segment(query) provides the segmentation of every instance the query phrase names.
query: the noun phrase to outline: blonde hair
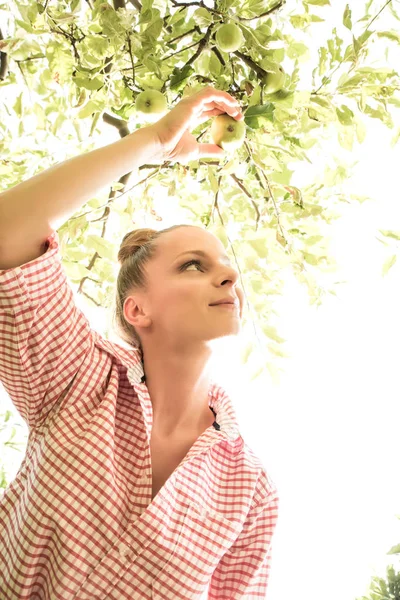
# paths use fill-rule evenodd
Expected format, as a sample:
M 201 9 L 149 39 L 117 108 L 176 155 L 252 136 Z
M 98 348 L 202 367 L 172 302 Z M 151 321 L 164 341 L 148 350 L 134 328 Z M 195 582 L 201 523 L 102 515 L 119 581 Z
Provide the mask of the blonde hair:
M 148 286 L 148 281 L 146 276 L 145 267 L 149 260 L 154 257 L 157 247 L 156 241 L 163 233 L 168 232 L 180 227 L 197 227 L 193 225 L 180 224 L 158 231 L 147 228 L 134 230 L 128 233 L 123 237 L 118 254 L 118 261 L 121 265 L 116 284 L 116 292 L 114 300 L 113 318 L 112 325 L 114 330 L 121 339 L 131 346 L 142 349 L 141 339 L 132 324 L 125 320 L 123 309 L 126 298 L 135 291 L 147 292 Z

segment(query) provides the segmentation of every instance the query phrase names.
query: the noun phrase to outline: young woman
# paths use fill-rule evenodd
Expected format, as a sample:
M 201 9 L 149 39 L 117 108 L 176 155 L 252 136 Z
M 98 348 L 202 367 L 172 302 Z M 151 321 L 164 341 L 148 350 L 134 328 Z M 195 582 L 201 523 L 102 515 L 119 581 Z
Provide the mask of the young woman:
M 198 144 L 189 130 L 217 114 L 227 113 L 242 120 L 239 104 L 227 93 L 208 87 L 182 100 L 156 124 L 140 129 L 115 143 L 59 164 L 0 194 L 0 380 L 29 429 L 27 451 L 17 475 L 0 500 L 0 600 L 85 600 L 172 599 L 246 600 L 265 597 L 270 568 L 272 538 L 277 524 L 279 496 L 275 484 L 261 463 L 241 437 L 231 401 L 222 388 L 210 380 L 209 364 L 215 339 L 240 332 L 244 293 L 238 286 L 238 276 L 218 238 L 200 227 L 180 225 L 161 231 L 142 229 L 125 234 L 118 256 L 121 265 L 116 289 L 115 322 L 119 333 L 132 349 L 108 341 L 90 328 L 87 318 L 74 304 L 73 295 L 60 261 L 57 227 L 103 187 L 148 161 L 177 161 L 184 163 L 197 158 L 224 156 L 222 149 L 212 144 Z

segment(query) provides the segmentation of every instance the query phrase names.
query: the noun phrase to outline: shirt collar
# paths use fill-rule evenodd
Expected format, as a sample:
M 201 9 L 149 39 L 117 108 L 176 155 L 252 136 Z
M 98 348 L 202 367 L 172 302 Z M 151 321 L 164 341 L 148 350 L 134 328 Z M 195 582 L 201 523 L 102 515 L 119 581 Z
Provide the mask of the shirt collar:
M 142 352 L 140 348 L 134 347 L 127 349 L 102 337 L 95 330 L 96 342 L 101 348 L 114 356 L 127 370 L 127 376 L 129 381 L 142 401 L 147 402 L 148 390 L 145 381 L 145 377 Z M 209 405 L 216 414 L 215 420 L 219 426 L 219 430 L 215 430 L 216 434 L 234 444 L 238 439 L 242 440 L 240 433 L 236 416 L 232 401 L 226 391 L 216 382 L 212 382 L 209 389 Z

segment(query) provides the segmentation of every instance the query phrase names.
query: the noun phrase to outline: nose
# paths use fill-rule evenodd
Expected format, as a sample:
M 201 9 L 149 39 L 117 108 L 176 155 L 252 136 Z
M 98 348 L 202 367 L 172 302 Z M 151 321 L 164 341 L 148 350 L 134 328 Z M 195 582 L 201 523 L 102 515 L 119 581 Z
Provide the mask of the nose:
M 228 271 L 229 280 L 234 281 L 232 282 L 236 283 L 239 277 L 239 274 L 235 268 L 230 266 L 225 266 L 227 273 Z M 227 279 L 223 280 L 226 281 L 226 280 Z
M 243 293 L 241 289 L 238 285 L 239 275 L 238 271 L 232 267 L 226 266 L 225 268 L 226 270 L 224 275 L 224 279 L 222 280 L 221 285 L 227 286 L 227 282 L 231 282 L 232 291 L 232 295 L 237 295 L 240 305 L 242 304 L 242 297 Z

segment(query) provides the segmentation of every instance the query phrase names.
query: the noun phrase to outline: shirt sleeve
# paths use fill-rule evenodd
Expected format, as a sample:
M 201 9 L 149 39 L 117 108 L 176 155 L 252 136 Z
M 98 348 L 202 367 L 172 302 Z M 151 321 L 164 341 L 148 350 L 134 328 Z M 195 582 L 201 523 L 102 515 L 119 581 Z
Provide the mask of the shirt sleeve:
M 93 332 L 87 319 L 74 303 L 73 294 L 62 266 L 60 258 L 58 233 L 54 231 L 46 240 L 43 247 L 44 253 L 32 261 L 14 268 L 0 271 L 0 380 L 17 410 L 30 429 L 40 426 L 62 393 L 75 377 L 87 354 L 94 345 Z
M 279 498 L 276 488 L 266 499 L 253 506 L 250 510 L 243 529 L 231 547 L 223 556 L 212 576 L 208 593 L 208 600 L 249 600 L 266 598 L 270 569 L 272 541 L 278 518 Z

